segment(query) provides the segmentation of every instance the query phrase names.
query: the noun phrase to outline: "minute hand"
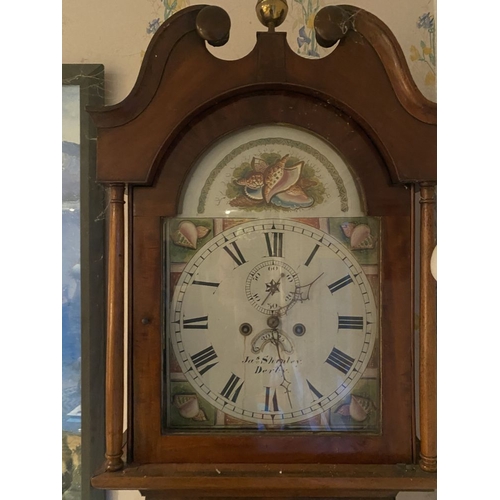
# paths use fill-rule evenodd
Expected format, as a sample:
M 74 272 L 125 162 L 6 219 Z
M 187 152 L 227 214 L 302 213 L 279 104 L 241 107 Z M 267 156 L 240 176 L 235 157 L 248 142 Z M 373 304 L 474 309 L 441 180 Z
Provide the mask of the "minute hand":
M 324 273 L 321 273 L 320 275 L 307 285 L 297 286 L 296 287 L 294 292 L 294 296 L 290 303 L 280 309 L 279 314 L 284 316 L 292 306 L 297 302 L 303 302 L 310 299 L 310 291 L 313 284 L 318 280 L 319 280 Z

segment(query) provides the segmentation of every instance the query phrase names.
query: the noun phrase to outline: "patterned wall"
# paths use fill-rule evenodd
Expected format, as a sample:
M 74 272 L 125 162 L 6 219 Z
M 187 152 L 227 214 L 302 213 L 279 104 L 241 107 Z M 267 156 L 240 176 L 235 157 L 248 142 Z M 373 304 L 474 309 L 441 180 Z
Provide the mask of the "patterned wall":
M 153 35 L 165 19 L 180 9 L 197 3 L 207 3 L 221 6 L 230 14 L 232 25 L 231 36 L 228 44 L 223 47 L 210 50 L 219 57 L 226 59 L 238 59 L 250 52 L 255 43 L 255 32 L 265 30 L 255 16 L 255 0 L 208 0 L 201 2 L 190 0 L 109 0 L 105 2 L 90 0 L 81 3 L 76 0 L 64 0 L 63 5 L 63 63 L 104 63 L 106 75 L 107 102 L 111 104 L 121 101 L 130 91 L 135 82 L 144 53 Z M 389 26 L 400 43 L 417 86 L 428 99 L 436 100 L 436 25 L 435 0 L 415 0 L 403 2 L 399 0 L 353 0 L 346 2 L 372 12 Z M 318 46 L 314 36 L 313 21 L 316 12 L 325 5 L 340 3 L 327 0 L 289 0 L 289 14 L 283 25 L 277 29 L 288 32 L 288 42 L 295 51 L 305 57 L 323 57 L 327 51 Z
M 414 77 L 423 94 L 431 100 L 435 100 L 436 78 L 436 26 L 434 10 L 434 2 L 422 2 L 418 15 L 411 13 L 405 9 L 399 9 L 399 23 L 407 24 L 404 38 L 400 42 Z M 289 15 L 281 29 L 289 33 L 288 39 L 291 46 L 297 53 L 305 57 L 320 58 L 330 51 L 319 46 L 316 41 L 313 26 L 315 14 L 323 7 L 337 2 L 318 0 L 289 0 Z M 174 13 L 190 4 L 195 4 L 189 0 L 163 0 L 156 2 L 153 17 L 148 23 L 146 32 L 151 35 L 155 33 L 163 21 Z M 233 17 L 238 15 L 238 11 L 224 0 L 216 0 L 208 3 L 222 6 L 228 10 Z M 225 53 L 218 56 L 230 55 L 229 59 L 236 58 L 234 45 Z M 368 5 L 360 5 L 368 2 L 350 2 L 370 10 L 372 6 Z M 386 5 L 389 10 L 391 2 L 388 0 L 377 3 Z M 261 30 L 255 20 L 255 28 Z M 377 14 L 386 22 L 383 15 Z M 248 2 L 253 7 L 254 1 Z

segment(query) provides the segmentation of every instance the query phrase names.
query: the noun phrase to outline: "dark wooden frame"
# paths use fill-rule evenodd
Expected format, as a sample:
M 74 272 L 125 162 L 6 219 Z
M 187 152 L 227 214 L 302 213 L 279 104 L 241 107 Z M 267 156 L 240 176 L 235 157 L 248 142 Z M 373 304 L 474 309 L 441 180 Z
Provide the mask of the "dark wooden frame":
M 411 335 L 413 295 L 411 291 L 411 192 L 402 186 L 392 187 L 387 169 L 377 150 L 361 129 L 333 106 L 314 107 L 315 99 L 291 90 L 286 92 L 265 90 L 219 102 L 184 129 L 175 145 L 159 155 L 159 163 L 162 167 L 153 187 L 134 187 L 132 227 L 132 282 L 142 282 L 137 295 L 132 288 L 132 339 L 133 393 L 142 395 L 134 406 L 132 425 L 134 432 L 133 459 L 140 463 L 169 461 L 186 464 L 193 455 L 199 463 L 315 463 L 320 455 L 323 463 L 410 463 L 414 461 L 415 441 L 404 441 L 404 436 L 412 435 L 413 368 Z M 329 142 L 349 164 L 358 166 L 354 172 L 360 186 L 371 186 L 364 197 L 368 216 L 383 216 L 382 297 L 399 298 L 396 310 L 382 318 L 383 344 L 382 349 L 383 365 L 390 366 L 398 376 L 383 377 L 382 396 L 385 411 L 382 436 L 345 436 L 322 434 L 288 437 L 282 436 L 222 435 L 210 437 L 210 446 L 199 447 L 208 437 L 182 435 L 162 436 L 159 419 L 151 419 L 149 415 L 161 415 L 160 402 L 155 395 L 160 393 L 162 336 L 161 326 L 162 218 L 177 214 L 179 187 L 188 176 L 191 168 L 211 144 L 246 125 L 279 122 L 301 127 L 306 111 L 308 115 L 308 129 Z M 288 451 L 292 446 L 295 451 L 292 458 Z M 147 326 L 141 322 L 146 316 L 148 320 Z M 397 267 L 390 263 L 399 262 Z
M 95 486 L 105 488 L 132 488 L 148 490 L 148 498 L 164 498 L 159 490 L 180 496 L 337 496 L 392 496 L 399 490 L 434 490 L 436 482 L 435 347 L 435 291 L 427 260 L 435 238 L 432 214 L 436 176 L 436 106 L 421 95 L 412 80 L 401 50 L 390 30 L 371 14 L 350 6 L 324 8 L 317 16 L 317 21 L 339 18 L 342 24 L 340 44 L 332 54 L 320 60 L 305 60 L 291 51 L 283 33 L 258 33 L 255 49 L 240 61 L 221 61 L 209 53 L 204 41 L 217 45 L 227 39 L 227 33 L 210 31 L 210 26 L 222 26 L 226 15 L 219 7 L 193 6 L 178 13 L 160 28 L 149 46 L 135 87 L 122 103 L 92 112 L 99 131 L 98 180 L 109 185 L 111 197 L 108 306 L 107 445 L 105 469 L 92 480 Z M 335 436 L 326 437 L 329 446 L 312 436 L 279 441 L 271 436 L 259 438 L 269 453 L 260 458 L 255 439 L 241 436 L 230 441 L 222 436 L 162 436 L 159 430 L 161 313 L 159 307 L 161 284 L 161 218 L 176 215 L 179 197 L 191 166 L 215 140 L 241 127 L 268 122 L 298 124 L 296 116 L 306 117 L 305 123 L 354 163 L 353 168 L 362 185 L 372 188 L 364 191 L 368 215 L 383 215 L 388 256 L 392 256 L 392 271 L 387 260 L 382 270 L 385 297 L 403 307 L 386 321 L 393 322 L 385 350 L 395 348 L 390 357 L 404 356 L 395 373 L 403 377 L 401 385 L 394 385 L 413 402 L 412 332 L 413 328 L 415 214 L 412 205 L 413 194 L 422 187 L 421 264 L 421 331 L 420 382 L 426 384 L 420 395 L 421 444 L 415 438 L 413 407 L 403 419 L 410 430 L 406 452 L 387 441 L 382 448 L 372 448 L 369 439 L 347 440 L 353 449 L 336 455 L 324 450 L 335 448 Z M 124 188 L 129 185 L 131 250 L 129 290 L 130 297 L 131 373 L 127 467 L 122 463 L 123 362 Z M 238 445 L 251 448 L 238 466 Z M 316 29 L 327 42 L 331 34 L 318 21 Z M 216 444 L 225 444 L 228 451 L 211 456 Z M 181 447 L 201 457 L 193 463 Z M 390 409 L 397 410 L 396 399 L 390 400 Z M 402 470 L 398 459 L 408 464 Z M 420 452 L 420 469 L 415 467 Z M 286 452 L 293 445 L 295 454 Z M 273 446 L 279 451 L 272 457 Z M 400 408 L 409 409 L 407 401 Z M 399 327 L 404 333 L 395 335 Z
M 62 85 L 78 85 L 80 93 L 80 161 L 81 267 L 81 339 L 82 349 L 81 376 L 82 438 L 81 465 L 81 500 L 105 500 L 105 492 L 91 487 L 92 474 L 101 462 L 104 451 L 105 335 L 105 264 L 104 253 L 106 233 L 105 222 L 105 191 L 102 186 L 96 183 L 96 144 L 97 130 L 86 109 L 87 106 L 104 106 L 104 66 L 96 64 L 62 64 Z

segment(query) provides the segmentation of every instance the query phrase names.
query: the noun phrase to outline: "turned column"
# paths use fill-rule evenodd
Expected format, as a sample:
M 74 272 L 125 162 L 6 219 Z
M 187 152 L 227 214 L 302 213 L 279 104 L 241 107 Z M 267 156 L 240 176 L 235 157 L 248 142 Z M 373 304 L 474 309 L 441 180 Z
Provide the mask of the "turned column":
M 123 468 L 122 451 L 124 392 L 124 188 L 124 184 L 112 184 L 109 189 L 108 276 L 107 319 L 106 390 L 106 471 L 115 471 Z
M 435 183 L 423 182 L 420 186 L 421 225 L 420 230 L 420 382 L 420 435 L 421 439 L 420 460 L 420 465 L 423 470 L 434 473 L 437 469 L 437 317 L 436 281 L 431 273 L 431 256 L 436 244 L 435 229 L 435 207 L 436 203 L 435 194 Z

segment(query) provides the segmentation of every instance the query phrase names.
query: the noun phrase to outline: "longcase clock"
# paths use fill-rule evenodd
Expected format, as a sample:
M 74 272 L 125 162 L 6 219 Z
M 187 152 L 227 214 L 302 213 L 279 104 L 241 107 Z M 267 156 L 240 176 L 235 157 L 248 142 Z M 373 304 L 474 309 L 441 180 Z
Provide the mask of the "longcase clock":
M 148 498 L 394 498 L 398 492 L 436 489 L 435 282 L 430 272 L 430 258 L 435 245 L 436 107 L 417 91 L 395 38 L 382 22 L 362 9 L 335 5 L 319 10 L 315 20 L 316 37 L 324 47 L 337 44 L 333 52 L 318 61 L 301 58 L 288 47 L 285 34 L 274 30 L 286 17 L 286 1 L 258 1 L 256 14 L 269 31 L 258 33 L 254 50 L 242 60 L 222 61 L 208 52 L 206 44 L 223 45 L 229 37 L 229 17 L 222 8 L 199 5 L 182 10 L 161 27 L 149 46 L 135 87 L 123 103 L 91 111 L 98 128 L 98 180 L 109 187 L 109 212 L 106 453 L 104 466 L 92 479 L 98 489 L 139 489 Z M 415 358 L 415 310 L 419 309 L 419 357 Z M 128 403 L 125 435 L 123 421 L 125 391 Z M 128 334 L 128 359 L 124 358 L 125 330 Z M 129 379 L 124 386 L 125 362 Z M 124 261 L 126 243 L 130 258 Z

